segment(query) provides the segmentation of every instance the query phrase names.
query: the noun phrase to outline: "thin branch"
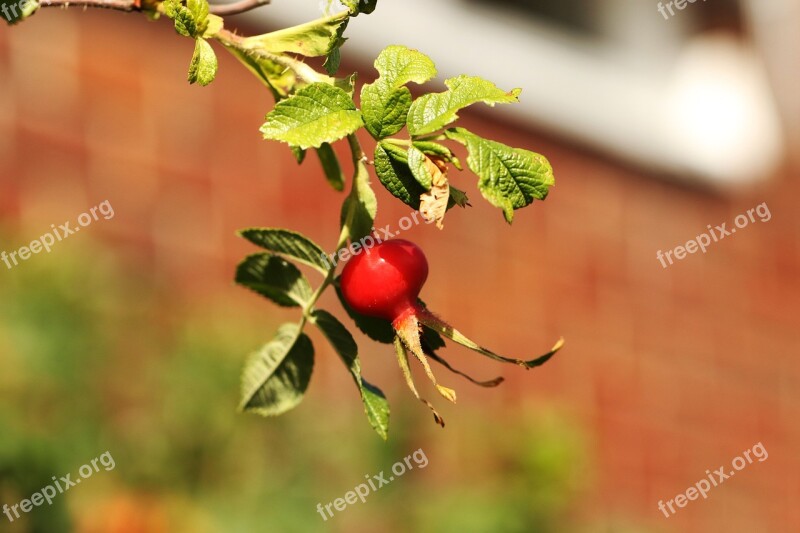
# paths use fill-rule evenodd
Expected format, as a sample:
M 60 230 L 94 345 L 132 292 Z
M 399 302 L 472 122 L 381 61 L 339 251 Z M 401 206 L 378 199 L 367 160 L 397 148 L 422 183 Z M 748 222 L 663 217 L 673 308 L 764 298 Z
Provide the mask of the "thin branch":
M 142 0 L 40 0 L 40 7 L 75 7 L 108 9 L 126 12 L 142 11 Z M 269 4 L 271 0 L 239 0 L 228 4 L 214 4 L 210 5 L 209 13 L 221 16 L 228 16 L 243 13 L 257 8 L 264 5 Z
M 109 9 L 127 12 L 140 11 L 141 7 L 138 4 L 137 0 L 39 0 L 40 7 L 68 7 L 72 6 L 76 7 Z
M 214 4 L 210 5 L 210 13 L 220 16 L 228 16 L 243 13 L 257 8 L 270 3 L 271 0 L 239 0 L 232 3 L 226 4 Z

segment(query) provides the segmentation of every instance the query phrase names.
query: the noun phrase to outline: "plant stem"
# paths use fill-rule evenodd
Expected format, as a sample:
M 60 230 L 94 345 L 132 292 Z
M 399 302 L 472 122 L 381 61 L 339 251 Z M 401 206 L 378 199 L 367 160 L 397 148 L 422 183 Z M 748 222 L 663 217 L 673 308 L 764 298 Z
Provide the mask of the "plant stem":
M 271 0 L 241 0 L 227 4 L 210 4 L 210 13 L 220 16 L 227 16 L 234 15 L 246 12 L 264 5 L 269 4 Z
M 161 2 L 143 2 L 139 0 L 40 0 L 39 5 L 42 7 L 75 7 L 109 9 L 125 12 L 137 12 L 149 8 L 157 9 L 157 5 Z M 228 16 L 243 13 L 270 3 L 270 0 L 241 0 L 227 4 L 214 4 L 210 5 L 209 13 L 220 16 Z
M 71 6 L 89 8 L 95 8 L 108 9 L 126 12 L 140 11 L 141 7 L 136 0 L 40 0 L 39 7 L 67 7 Z
M 355 134 L 348 135 L 348 142 L 351 152 L 354 169 L 353 179 L 349 196 L 357 197 L 358 193 L 358 177 L 361 170 L 359 167 L 365 164 L 366 156 Z M 314 293 L 303 310 L 303 317 L 300 324 L 301 330 L 307 320 L 313 320 L 311 315 L 317 302 L 324 292 L 334 281 L 337 267 L 333 266 L 329 271 L 322 283 Z M 350 202 L 350 208 L 343 218 L 342 225 L 339 238 L 334 251 L 337 252 L 345 246 L 350 238 L 349 228 L 356 208 L 357 202 Z

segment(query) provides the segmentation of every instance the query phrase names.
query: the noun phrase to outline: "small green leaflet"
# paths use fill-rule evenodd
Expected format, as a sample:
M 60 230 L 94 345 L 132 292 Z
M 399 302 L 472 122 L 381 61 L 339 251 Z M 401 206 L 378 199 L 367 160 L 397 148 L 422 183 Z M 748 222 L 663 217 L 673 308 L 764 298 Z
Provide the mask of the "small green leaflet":
M 193 38 L 204 37 L 211 37 L 217 33 L 223 26 L 223 21 L 220 17 L 213 15 L 209 15 L 209 5 L 207 0 L 187 0 L 185 7 L 179 0 L 165 0 L 163 3 L 165 15 L 174 20 L 174 24 L 176 32 L 184 36 Z
M 290 146 L 290 149 L 298 165 L 302 165 L 308 152 L 298 147 Z
M 197 26 L 193 15 L 189 9 L 183 5 L 179 5 L 175 13 L 174 22 L 174 26 L 177 33 L 184 36 L 194 38 L 197 34 Z
M 316 151 L 324 171 L 328 183 L 337 191 L 343 191 L 345 179 L 338 159 L 330 144 L 324 142 Z
M 357 345 L 352 336 L 342 323 L 329 313 L 318 309 L 313 312 L 312 319 L 332 345 L 337 353 L 348 368 L 360 392 L 366 414 L 372 427 L 384 440 L 388 440 L 389 407 L 388 403 L 382 391 L 367 382 L 362 377 Z
M 313 83 L 297 91 L 295 95 L 277 103 L 275 107 L 266 117 L 266 123 L 260 128 L 265 139 L 278 140 L 303 149 L 318 148 L 324 143 L 331 143 L 353 133 L 363 125 L 361 114 L 356 108 L 352 99 L 344 90 L 326 83 Z
M 448 90 L 444 92 L 423 95 L 412 104 L 408 118 L 408 131 L 413 136 L 420 136 L 435 132 L 447 126 L 458 118 L 457 112 L 462 109 L 473 104 L 481 102 L 493 106 L 498 103 L 516 103 L 521 90 L 515 89 L 508 93 L 503 91 L 490 82 L 478 77 L 460 76 L 445 81 Z
M 419 184 L 427 191 L 431 190 L 432 184 L 432 176 L 426 164 L 427 156 L 419 149 L 412 145 L 408 150 L 407 161 L 408 159 L 408 165 L 412 174 Z
M 186 6 L 189 10 L 194 18 L 198 30 L 204 31 L 207 17 L 209 16 L 209 5 L 208 0 L 186 0 Z
M 313 291 L 308 281 L 296 267 L 282 258 L 268 253 L 261 253 L 247 256 L 237 268 L 235 282 L 271 300 L 278 305 L 286 307 L 304 307 L 310 299 Z
M 341 62 L 341 52 L 340 47 L 336 47 L 329 53 L 323 65 L 326 71 L 330 76 L 334 76 L 338 70 L 340 66 Z
M 164 10 L 164 14 L 171 19 L 175 19 L 177 13 L 182 5 L 181 0 L 165 0 L 161 3 Z
M 289 230 L 276 228 L 248 228 L 238 232 L 239 235 L 254 244 L 272 252 L 280 254 L 317 269 L 322 275 L 327 275 L 329 268 L 328 263 L 324 260 L 325 254 L 318 245 L 303 235 Z
M 287 323 L 280 327 L 276 337 L 259 351 L 251 355 L 246 363 L 242 376 L 240 410 L 257 413 L 263 416 L 278 416 L 296 407 L 302 400 L 309 384 L 314 364 L 314 350 L 310 339 L 302 332 L 297 324 Z
M 374 155 L 374 165 L 376 174 L 383 185 L 390 193 L 414 209 L 420 209 L 420 196 L 427 190 L 416 180 L 409 167 L 409 162 L 407 152 L 401 148 L 385 141 L 380 141 L 376 147 Z
M 470 206 L 469 201 L 467 194 L 463 191 L 455 187 L 451 183 L 450 188 L 450 198 L 448 204 L 448 209 L 457 206 L 464 208 Z
M 485 198 L 493 205 L 502 209 L 507 222 L 512 223 L 515 210 L 531 204 L 535 199 L 544 200 L 554 183 L 553 169 L 545 157 L 530 151 L 510 147 L 500 143 L 484 139 L 462 128 L 455 128 L 445 131 L 447 137 L 465 145 L 469 152 L 467 163 L 470 169 L 479 176 L 478 187 Z
M 215 78 L 218 66 L 217 58 L 210 44 L 204 38 L 197 38 L 195 41 L 195 50 L 190 65 L 188 76 L 188 80 L 190 84 L 198 83 L 202 86 L 208 86 Z
M 361 103 L 367 129 L 377 140 L 387 137 L 400 131 L 405 124 L 412 100 L 411 92 L 404 86 L 411 82 L 422 84 L 436 76 L 435 65 L 429 57 L 415 50 L 409 49 L 403 46 L 394 45 L 388 47 L 381 52 L 374 64 L 380 76 L 374 83 L 365 85 L 362 90 Z

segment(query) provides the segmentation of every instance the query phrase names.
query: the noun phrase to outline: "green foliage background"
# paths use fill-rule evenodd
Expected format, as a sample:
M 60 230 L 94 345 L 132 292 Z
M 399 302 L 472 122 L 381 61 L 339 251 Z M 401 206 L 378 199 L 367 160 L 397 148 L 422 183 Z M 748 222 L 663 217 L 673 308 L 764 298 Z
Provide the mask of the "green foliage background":
M 452 424 L 443 434 L 413 402 L 397 401 L 393 414 L 394 437 L 387 443 L 373 435 L 352 399 L 352 380 L 338 363 L 329 367 L 343 370 L 331 383 L 308 397 L 292 416 L 264 419 L 234 412 L 242 351 L 258 343 L 264 323 L 277 323 L 277 317 L 261 316 L 256 323 L 225 307 L 222 297 L 212 313 L 200 314 L 176 302 L 159 280 L 83 240 L 4 274 L 0 291 L 0 503 L 12 504 L 49 484 L 51 477 L 72 472 L 107 449 L 117 462 L 115 470 L 101 472 L 13 524 L 11 531 L 34 532 L 80 531 L 83 521 L 112 512 L 114 502 L 128 502 L 139 516 L 163 515 L 170 532 L 252 532 L 367 531 L 366 523 L 385 531 L 540 532 L 583 530 L 569 515 L 573 500 L 589 484 L 585 446 L 576 427 L 554 411 L 538 407 L 498 433 L 496 413 L 479 409 L 470 413 L 469 424 Z M 363 481 L 364 474 L 377 474 L 422 447 L 430 464 L 410 472 L 325 523 L 316 511 L 317 503 L 328 503 Z

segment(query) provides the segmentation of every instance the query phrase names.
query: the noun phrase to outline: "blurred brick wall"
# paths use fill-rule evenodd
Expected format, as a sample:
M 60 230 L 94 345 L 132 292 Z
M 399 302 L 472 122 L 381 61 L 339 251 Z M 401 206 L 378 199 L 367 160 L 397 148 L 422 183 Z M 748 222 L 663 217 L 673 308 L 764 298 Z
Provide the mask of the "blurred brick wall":
M 470 212 L 450 212 L 444 233 L 426 225 L 409 232 L 428 252 L 433 272 L 424 297 L 438 312 L 502 353 L 533 355 L 544 350 L 561 334 L 569 340 L 565 352 L 550 365 L 527 375 L 504 367 L 508 385 L 490 393 L 463 394 L 461 417 L 480 402 L 494 404 L 500 425 L 513 422 L 515 404 L 530 399 L 564 405 L 587 425 L 597 465 L 596 487 L 582 505 L 589 516 L 635 515 L 646 525 L 667 531 L 797 531 L 800 527 L 800 412 L 799 313 L 800 220 L 795 202 L 800 190 L 796 173 L 786 171 L 758 190 L 728 198 L 663 182 L 563 143 L 466 113 L 470 126 L 486 136 L 546 153 L 556 168 L 557 185 L 548 201 L 520 212 L 512 229 L 503 222 L 500 212 L 484 204 L 467 175 L 452 178 L 474 199 Z M 272 100 L 260 84 L 221 50 L 219 80 L 204 90 L 184 82 L 192 47 L 165 23 L 147 23 L 141 17 L 74 10 L 64 13 L 49 9 L 17 28 L 0 28 L 0 224 L 12 231 L 6 250 L 23 246 L 51 224 L 67 220 L 108 198 L 117 216 L 90 231 L 133 263 L 156 272 L 175 293 L 190 301 L 221 292 L 241 314 L 265 311 L 266 306 L 229 282 L 236 262 L 252 249 L 234 236 L 235 229 L 257 225 L 292 227 L 331 247 L 341 195 L 327 188 L 313 156 L 299 169 L 284 146 L 261 141 L 257 130 Z M 773 216 L 664 271 L 656 259 L 656 250 L 669 249 L 765 200 Z M 656 508 L 658 500 L 671 498 L 761 440 L 770 456 L 667 520 Z M 380 190 L 380 224 L 395 224 L 409 210 Z M 498 369 L 471 358 L 460 364 L 482 376 Z M 383 381 L 398 381 L 391 368 Z

